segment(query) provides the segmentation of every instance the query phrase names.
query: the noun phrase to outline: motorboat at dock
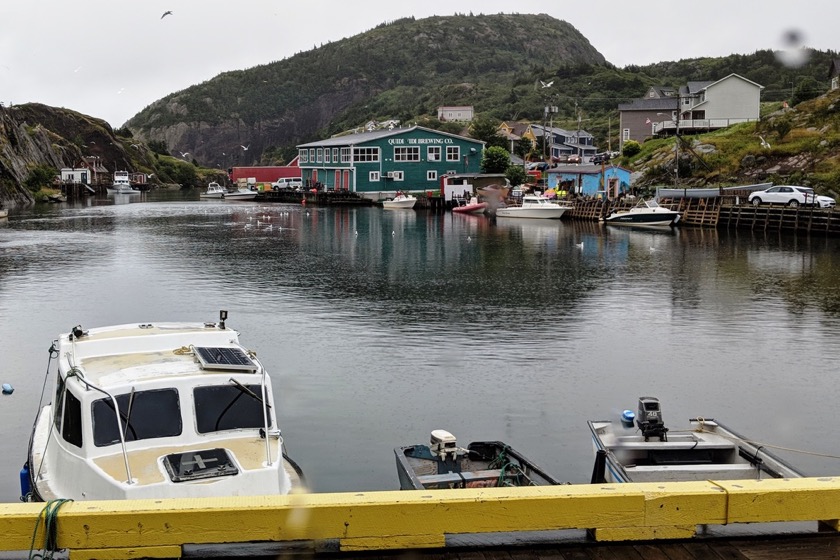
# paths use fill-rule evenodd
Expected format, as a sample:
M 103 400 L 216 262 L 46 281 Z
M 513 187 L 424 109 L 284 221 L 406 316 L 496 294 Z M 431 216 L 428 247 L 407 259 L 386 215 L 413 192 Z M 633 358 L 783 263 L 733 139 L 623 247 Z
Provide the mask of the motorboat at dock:
M 127 171 L 115 171 L 114 176 L 113 185 L 106 188 L 108 194 L 140 194 L 140 191 L 133 188 L 130 183 L 129 176 Z
M 78 326 L 59 336 L 50 349 L 50 362 L 57 362 L 53 401 L 40 409 L 30 440 L 28 460 L 21 474 L 21 496 L 26 501 L 46 501 L 59 498 L 89 500 L 215 497 L 287 494 L 303 486 L 301 470 L 285 455 L 270 378 L 255 354 L 240 344 L 238 333 L 226 325 L 227 311 L 221 311 L 219 322 L 126 324 L 87 329 Z
M 796 478 L 804 476 L 798 470 L 770 452 L 761 444 L 748 439 L 714 419 L 701 417 L 690 419 L 687 428 L 676 430 L 665 427 L 658 398 L 640 397 L 637 412 L 625 410 L 620 421 L 589 421 L 595 460 L 592 482 L 657 482 L 775 478 Z
M 616 225 L 647 226 L 658 226 L 667 227 L 675 225 L 680 220 L 680 212 L 659 205 L 657 201 L 653 199 L 648 200 L 640 199 L 636 205 L 630 209 L 613 212 L 604 219 L 604 223 Z
M 469 201 L 452 207 L 452 212 L 464 214 L 483 214 L 488 206 L 488 202 L 479 202 L 478 197 L 472 197 Z
M 559 219 L 570 207 L 564 206 L 552 201 L 548 198 L 540 195 L 527 194 L 522 196 L 522 201 L 520 205 L 510 206 L 501 206 L 497 208 L 495 213 L 497 217 L 535 218 L 548 219 Z
M 412 209 L 417 201 L 416 197 L 412 195 L 400 192 L 397 192 L 395 197 L 392 199 L 384 200 L 382 203 L 383 209 Z
M 212 182 L 208 184 L 207 189 L 198 196 L 202 199 L 216 199 L 228 201 L 245 201 L 252 200 L 257 197 L 258 192 L 245 188 L 240 188 L 234 191 L 229 191 L 216 182 Z
M 466 449 L 458 447 L 455 436 L 444 430 L 433 430 L 429 445 L 421 444 L 395 448 L 398 475 L 401 489 L 483 488 L 488 487 L 550 485 L 562 484 L 519 452 L 501 441 L 478 441 L 470 443 Z

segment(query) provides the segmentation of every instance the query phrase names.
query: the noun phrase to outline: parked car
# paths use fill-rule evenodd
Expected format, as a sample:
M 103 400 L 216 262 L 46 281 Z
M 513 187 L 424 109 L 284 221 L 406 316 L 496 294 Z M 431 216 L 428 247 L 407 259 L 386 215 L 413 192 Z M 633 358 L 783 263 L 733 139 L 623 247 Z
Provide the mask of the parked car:
M 280 178 L 272 184 L 272 189 L 276 191 L 285 190 L 291 190 L 298 189 L 302 188 L 302 178 L 286 177 L 288 178 Z
M 777 185 L 764 190 L 752 192 L 749 196 L 748 201 L 756 207 L 763 203 L 778 204 L 784 204 L 792 207 L 805 206 L 834 207 L 836 204 L 834 198 L 817 195 L 812 188 L 790 185 Z
M 609 153 L 603 152 L 605 153 L 597 153 L 592 157 L 591 164 L 599 164 L 603 162 L 609 162 L 611 158 Z
M 577 154 L 572 154 L 568 156 L 568 158 L 567 162 L 571 164 L 580 164 L 582 160 L 581 161 L 581 156 Z
M 815 205 L 821 208 L 832 208 L 836 206 L 836 202 L 834 198 L 822 195 L 817 195 L 811 188 L 805 187 L 794 187 L 803 192 L 805 192 L 807 197 L 811 198 L 815 197 Z
M 549 166 L 548 162 L 544 162 L 540 161 L 542 162 L 532 162 L 527 165 L 527 169 L 530 170 L 537 170 L 542 171 L 546 170 Z

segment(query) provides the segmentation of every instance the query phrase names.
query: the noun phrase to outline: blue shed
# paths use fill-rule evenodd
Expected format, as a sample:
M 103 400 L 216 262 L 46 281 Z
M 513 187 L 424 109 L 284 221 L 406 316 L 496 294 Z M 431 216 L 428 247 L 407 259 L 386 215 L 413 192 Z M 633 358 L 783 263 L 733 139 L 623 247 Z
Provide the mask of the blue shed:
M 604 196 L 606 190 L 609 198 L 616 198 L 619 194 L 628 192 L 630 187 L 630 171 L 622 167 L 611 165 L 571 165 L 551 168 L 547 169 L 547 188 L 593 197 Z

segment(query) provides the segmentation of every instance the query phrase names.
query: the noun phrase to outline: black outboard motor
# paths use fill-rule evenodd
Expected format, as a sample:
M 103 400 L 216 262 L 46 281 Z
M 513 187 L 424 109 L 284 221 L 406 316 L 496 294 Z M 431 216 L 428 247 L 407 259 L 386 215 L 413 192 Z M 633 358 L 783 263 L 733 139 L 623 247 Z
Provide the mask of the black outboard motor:
M 668 428 L 665 428 L 659 400 L 653 397 L 639 397 L 638 412 L 636 419 L 637 424 L 647 442 L 650 437 L 657 437 L 662 441 L 667 441 L 667 434 Z

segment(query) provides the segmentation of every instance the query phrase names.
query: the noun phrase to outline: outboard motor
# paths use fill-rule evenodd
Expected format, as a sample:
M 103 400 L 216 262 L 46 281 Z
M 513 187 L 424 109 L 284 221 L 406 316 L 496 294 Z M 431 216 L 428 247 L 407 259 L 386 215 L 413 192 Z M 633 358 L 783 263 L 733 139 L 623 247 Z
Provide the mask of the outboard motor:
M 439 457 L 444 462 L 448 459 L 454 461 L 458 450 L 455 436 L 444 430 L 435 430 L 431 432 L 430 450 L 433 456 Z
M 639 397 L 638 412 L 636 418 L 636 422 L 646 441 L 651 437 L 657 437 L 662 441 L 667 441 L 667 434 L 668 428 L 665 428 L 659 400 L 653 397 Z

